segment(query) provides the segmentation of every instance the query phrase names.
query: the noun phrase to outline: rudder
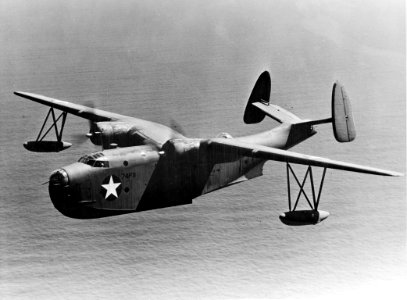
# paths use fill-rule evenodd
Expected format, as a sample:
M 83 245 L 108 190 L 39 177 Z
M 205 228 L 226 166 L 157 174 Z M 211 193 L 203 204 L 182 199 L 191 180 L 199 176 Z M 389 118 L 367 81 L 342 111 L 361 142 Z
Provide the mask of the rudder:
M 356 131 L 351 108 L 350 100 L 343 86 L 339 82 L 335 82 L 333 86 L 332 95 L 332 122 L 333 130 L 335 138 L 338 142 L 350 142 L 354 140 L 356 136 Z
M 261 122 L 265 118 L 265 113 L 251 104 L 257 102 L 269 103 L 271 87 L 271 80 L 270 75 L 268 71 L 264 71 L 259 77 L 252 91 L 246 106 L 243 119 L 246 124 L 252 124 Z

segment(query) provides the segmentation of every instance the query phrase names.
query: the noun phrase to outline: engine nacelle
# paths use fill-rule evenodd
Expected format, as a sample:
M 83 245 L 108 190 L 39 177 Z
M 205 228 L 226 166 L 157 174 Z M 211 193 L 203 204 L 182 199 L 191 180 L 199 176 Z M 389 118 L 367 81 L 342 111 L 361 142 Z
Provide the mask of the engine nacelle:
M 198 155 L 198 153 L 200 145 L 200 139 L 170 139 L 172 140 L 168 140 L 163 146 L 162 149 L 167 157 L 168 156 L 175 158 L 178 158 L 182 156 L 193 155 Z
M 90 139 L 93 144 L 101 146 L 105 149 L 108 149 L 118 147 L 125 147 L 136 146 L 145 144 L 145 139 L 137 130 L 134 126 L 125 122 L 98 122 L 91 125 Z

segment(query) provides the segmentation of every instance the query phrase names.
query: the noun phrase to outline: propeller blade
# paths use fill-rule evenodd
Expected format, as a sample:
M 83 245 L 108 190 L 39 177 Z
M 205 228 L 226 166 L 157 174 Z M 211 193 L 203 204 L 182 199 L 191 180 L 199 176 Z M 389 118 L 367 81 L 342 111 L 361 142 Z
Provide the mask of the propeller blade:
M 89 134 L 93 133 L 94 124 L 96 124 L 89 120 L 88 122 L 89 126 L 89 130 L 88 133 L 86 133 L 72 134 L 71 137 L 73 144 L 80 145 L 84 143 L 89 140 L 89 138 L 88 134 L 91 133 Z M 82 104 L 92 109 L 95 109 L 96 107 L 95 102 L 90 100 L 86 101 Z
M 170 128 L 175 131 L 176 131 L 185 136 L 185 132 L 181 126 L 178 122 L 171 118 L 170 121 Z
M 71 135 L 70 136 L 70 140 L 72 140 L 72 143 L 76 145 L 79 145 L 85 143 L 89 138 L 85 135 L 87 134 L 73 134 Z

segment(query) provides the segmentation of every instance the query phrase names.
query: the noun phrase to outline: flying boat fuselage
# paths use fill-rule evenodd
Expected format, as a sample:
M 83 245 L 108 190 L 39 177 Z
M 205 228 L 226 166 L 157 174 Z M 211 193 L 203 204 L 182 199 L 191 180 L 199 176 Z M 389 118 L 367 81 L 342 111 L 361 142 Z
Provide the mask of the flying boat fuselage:
M 209 146 L 203 139 L 174 139 L 168 141 L 159 149 L 153 146 L 137 146 L 122 148 L 110 149 L 84 156 L 77 162 L 55 171 L 51 174 L 49 185 L 50 196 L 55 207 L 64 215 L 75 218 L 94 218 L 192 203 L 192 199 L 225 186 L 238 179 L 251 171 L 250 177 L 260 176 L 264 160 L 242 156 L 238 153 L 206 151 Z

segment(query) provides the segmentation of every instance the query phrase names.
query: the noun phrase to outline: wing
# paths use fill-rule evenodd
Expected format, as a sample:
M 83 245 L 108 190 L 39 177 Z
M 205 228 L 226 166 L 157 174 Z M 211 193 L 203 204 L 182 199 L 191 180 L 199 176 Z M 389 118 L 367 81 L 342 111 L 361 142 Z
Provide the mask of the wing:
M 364 166 L 345 162 L 337 161 L 326 158 L 302 154 L 284 150 L 264 146 L 260 145 L 241 142 L 235 139 L 215 138 L 206 141 L 209 147 L 225 153 L 230 152 L 237 153 L 240 155 L 270 160 L 285 162 L 329 168 L 369 174 L 388 176 L 404 176 L 401 173 Z
M 21 97 L 37 102 L 41 104 L 55 108 L 66 112 L 89 120 L 93 122 L 108 121 L 115 121 L 128 119 L 129 117 L 122 115 L 109 112 L 93 108 L 56 99 L 32 93 L 29 93 L 17 91 L 14 94 Z
M 17 91 L 13 93 L 16 95 L 65 112 L 87 119 L 93 122 L 112 121 L 124 121 L 131 124 L 135 128 L 137 128 L 139 135 L 160 146 L 166 142 L 169 138 L 185 138 L 182 134 L 164 125 L 149 121 L 127 116 L 114 113 L 81 105 L 36 94 Z

